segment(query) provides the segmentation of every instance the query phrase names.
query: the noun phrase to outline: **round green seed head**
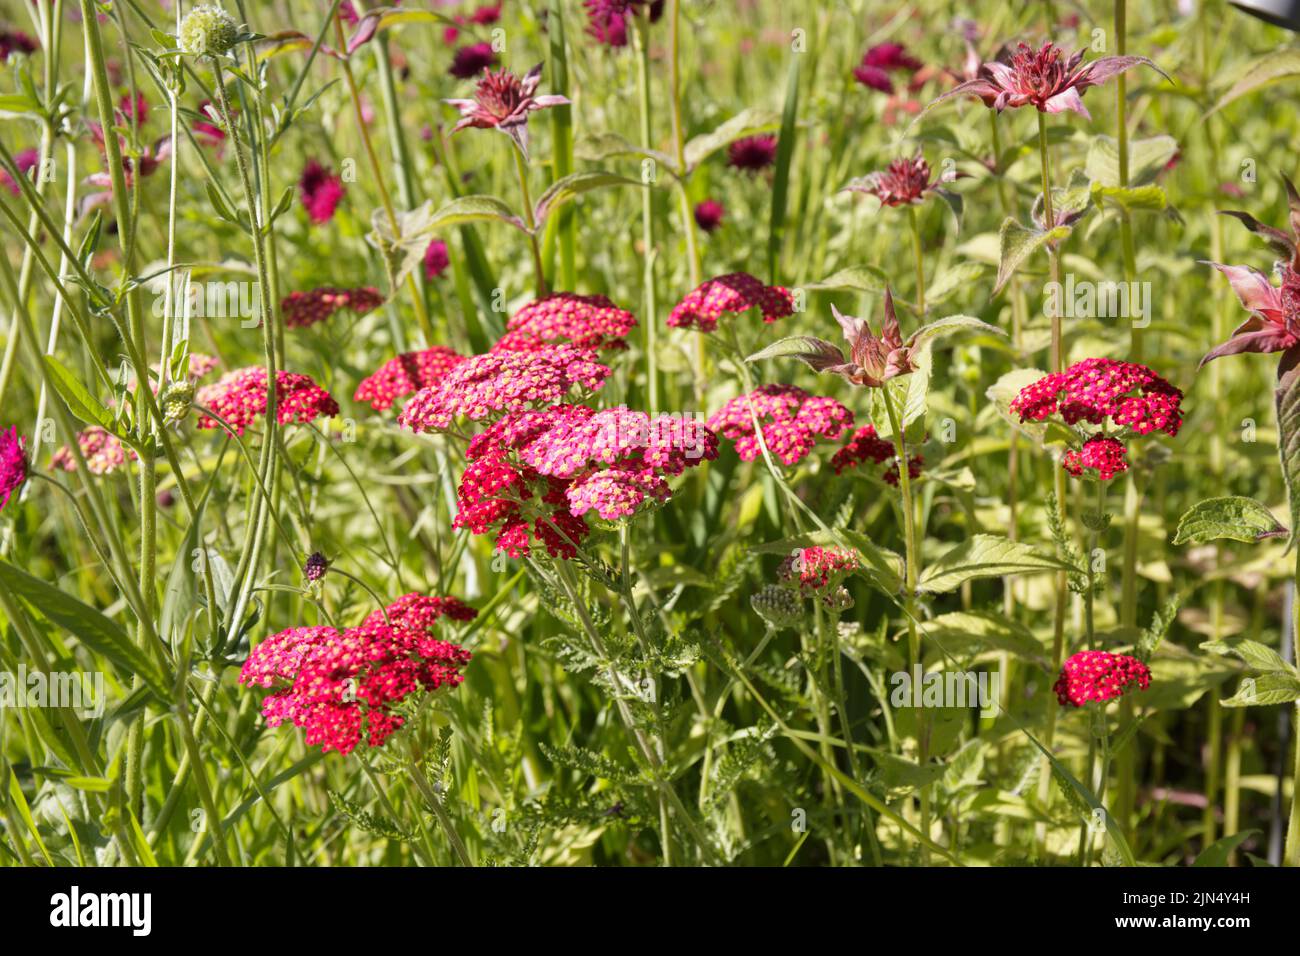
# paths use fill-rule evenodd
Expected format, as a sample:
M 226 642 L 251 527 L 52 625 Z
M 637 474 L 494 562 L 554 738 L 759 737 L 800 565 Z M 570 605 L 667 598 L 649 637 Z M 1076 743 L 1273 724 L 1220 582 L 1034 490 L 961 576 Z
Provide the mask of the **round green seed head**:
M 178 37 L 181 48 L 187 53 L 196 56 L 210 55 L 215 56 L 223 55 L 230 50 L 239 34 L 237 22 L 225 11 L 216 5 L 204 4 L 194 8 L 182 21 Z

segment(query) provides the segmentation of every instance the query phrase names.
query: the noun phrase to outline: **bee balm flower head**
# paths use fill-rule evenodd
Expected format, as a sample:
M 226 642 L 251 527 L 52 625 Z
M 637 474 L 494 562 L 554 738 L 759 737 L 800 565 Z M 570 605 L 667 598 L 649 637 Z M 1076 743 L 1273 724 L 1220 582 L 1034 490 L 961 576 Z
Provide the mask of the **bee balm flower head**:
M 535 95 L 541 78 L 542 64 L 538 64 L 522 78 L 503 69 L 497 72 L 489 71 L 478 81 L 474 99 L 450 99 L 445 102 L 458 108 L 462 117 L 452 129 L 453 134 L 467 128 L 496 129 L 508 135 L 526 157 L 528 144 L 528 119 L 531 112 L 554 106 L 568 104 L 570 100 L 560 95 Z
M 28 463 L 23 438 L 18 435 L 16 427 L 12 427 L 6 431 L 0 432 L 0 508 L 5 507 L 13 494 L 26 482 L 28 474 Z

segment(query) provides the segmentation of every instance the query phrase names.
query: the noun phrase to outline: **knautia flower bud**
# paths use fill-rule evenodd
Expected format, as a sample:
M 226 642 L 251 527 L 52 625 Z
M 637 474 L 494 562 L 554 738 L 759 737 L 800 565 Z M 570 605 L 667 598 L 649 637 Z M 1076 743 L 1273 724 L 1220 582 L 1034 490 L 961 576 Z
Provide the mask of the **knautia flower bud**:
M 328 569 L 330 561 L 320 552 L 316 551 L 309 555 L 304 564 L 303 569 L 304 576 L 309 583 L 316 583 L 324 577 Z
M 230 51 L 239 35 L 239 29 L 235 19 L 218 5 L 202 4 L 193 9 L 182 20 L 178 36 L 180 46 L 183 51 L 194 56 L 221 56 Z
M 801 623 L 804 617 L 802 602 L 794 591 L 775 585 L 767 585 L 751 597 L 751 607 L 773 629 L 792 628 Z
M 195 393 L 195 386 L 192 380 L 172 381 L 163 390 L 159 397 L 159 403 L 165 424 L 173 424 L 186 418 L 191 410 Z

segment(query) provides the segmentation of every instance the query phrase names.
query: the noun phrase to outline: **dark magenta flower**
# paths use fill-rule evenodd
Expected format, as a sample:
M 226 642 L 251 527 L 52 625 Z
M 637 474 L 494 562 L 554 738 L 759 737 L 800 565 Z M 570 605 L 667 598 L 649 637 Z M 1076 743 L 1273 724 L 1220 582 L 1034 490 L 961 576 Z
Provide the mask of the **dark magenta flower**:
M 894 85 L 886 70 L 880 67 L 863 63 L 854 68 L 853 74 L 858 83 L 883 93 L 890 94 L 894 92 Z
M 12 496 L 26 481 L 28 473 L 28 462 L 23 438 L 17 432 L 16 426 L 0 433 L 0 509 L 6 506 Z
M 316 551 L 309 555 L 303 566 L 303 573 L 306 580 L 310 583 L 315 583 L 323 579 L 327 572 L 330 564 L 329 560 L 320 552 Z
M 630 18 L 639 15 L 643 9 L 651 23 L 656 22 L 662 14 L 665 0 L 584 0 L 583 4 L 587 12 L 588 21 L 587 32 L 599 43 L 614 48 L 622 48 L 628 44 L 627 22 Z
M 441 276 L 449 266 L 450 263 L 447 244 L 443 240 L 435 239 L 428 244 L 423 259 L 424 274 L 427 280 L 431 281 Z
M 14 155 L 14 162 L 20 173 L 25 175 L 39 164 L 40 155 L 37 149 L 25 149 Z M 20 188 L 10 175 L 7 170 L 0 168 L 0 185 L 16 196 L 20 194 Z
M 333 216 L 346 191 L 341 180 L 330 170 L 312 158 L 307 162 L 299 182 L 299 190 L 303 206 L 312 222 L 318 224 L 329 221 Z
M 1070 111 L 1091 118 L 1080 97 L 1086 90 L 1138 65 L 1146 65 L 1167 77 L 1150 59 L 1140 56 L 1110 56 L 1083 63 L 1084 51 L 1080 50 L 1063 60 L 1061 50 L 1049 41 L 1036 50 L 1021 42 L 1008 63 L 997 61 L 982 63 L 976 78 L 962 83 L 937 98 L 932 105 L 957 96 L 976 96 L 996 110 L 1033 106 L 1042 113 Z
M 931 168 L 919 152 L 913 157 L 904 157 L 893 160 L 886 169 L 852 180 L 844 187 L 844 191 L 863 193 L 875 196 L 883 206 L 897 206 L 921 203 L 932 192 L 941 192 L 940 183 L 944 180 L 931 178 Z
M 496 129 L 508 135 L 526 157 L 528 141 L 528 117 L 531 112 L 571 102 L 566 97 L 554 94 L 535 95 L 541 78 L 542 64 L 538 64 L 521 78 L 503 69 L 498 72 L 489 71 L 478 81 L 474 99 L 450 99 L 443 101 L 460 109 L 461 118 L 452 130 L 453 134 L 467 128 Z
M 722 204 L 712 199 L 705 199 L 694 207 L 694 216 L 696 223 L 703 231 L 711 233 L 721 225 L 725 214 L 725 210 Z
M 762 134 L 740 139 L 730 144 L 728 148 L 728 164 L 734 168 L 751 173 L 755 173 L 773 164 L 776 156 L 778 143 L 776 135 Z
M 915 71 L 921 68 L 922 64 L 919 60 L 907 53 L 906 49 L 903 45 L 895 43 L 882 43 L 869 48 L 863 57 L 862 64 L 866 66 L 874 67 L 890 71 L 898 70 Z
M 497 57 L 490 43 L 477 43 L 455 49 L 449 72 L 453 77 L 461 79 L 473 78 L 487 69 L 497 64 Z
M 38 50 L 38 45 L 35 40 L 23 32 L 6 28 L 0 28 L 0 63 L 7 62 L 11 55 L 16 54 L 28 55 Z

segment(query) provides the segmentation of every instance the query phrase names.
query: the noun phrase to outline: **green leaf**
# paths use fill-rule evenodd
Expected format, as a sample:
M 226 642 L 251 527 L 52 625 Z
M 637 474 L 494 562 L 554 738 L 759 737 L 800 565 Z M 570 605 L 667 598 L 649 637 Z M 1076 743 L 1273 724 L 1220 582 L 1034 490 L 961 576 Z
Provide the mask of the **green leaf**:
M 1075 797 L 1101 816 L 1110 839 L 1119 853 L 1124 865 L 1132 867 L 1137 865 L 1136 860 L 1121 828 L 1089 788 L 1076 779 L 1062 763 L 1030 733 L 1022 730 L 1034 745 L 1050 762 L 1054 775 Z
M 574 155 L 576 159 L 592 162 L 603 162 L 612 158 L 632 156 L 652 159 L 657 163 L 676 173 L 675 164 L 671 157 L 660 151 L 643 147 L 628 141 L 622 137 L 612 133 L 604 133 L 583 137 L 574 145 Z
M 1282 473 L 1287 490 L 1290 509 L 1290 533 L 1287 539 L 1287 552 L 1295 545 L 1300 524 L 1300 365 L 1283 374 L 1274 393 L 1279 434 L 1278 447 Z
M 551 212 L 582 194 L 593 190 L 623 185 L 642 186 L 649 185 L 642 182 L 604 171 L 588 171 L 573 173 L 558 180 L 549 187 L 538 200 L 535 207 L 534 218 L 539 228 Z
M 1104 186 L 1093 184 L 1093 196 L 1099 205 L 1115 207 L 1125 212 L 1150 211 L 1164 211 L 1168 204 L 1165 192 L 1160 186 L 1152 184 L 1132 187 Z
M 1245 830 L 1219 839 L 1201 852 L 1193 863 L 1192 867 L 1228 867 L 1230 855 L 1244 842 L 1260 831 L 1252 830 Z
M 167 685 L 154 663 L 131 639 L 119 625 L 95 609 L 57 588 L 4 561 L 0 561 L 0 577 L 6 586 L 42 617 L 72 634 L 92 651 L 109 659 L 120 666 L 126 674 L 139 675 L 162 702 L 171 700 Z
M 1191 544 L 1203 544 L 1209 541 L 1223 539 L 1253 543 L 1263 539 L 1288 535 L 1287 530 L 1263 504 L 1251 498 L 1239 496 L 1225 496 L 1202 500 L 1186 511 L 1180 519 L 1173 541 L 1174 545 Z
M 973 317 L 965 315 L 952 315 L 935 321 L 923 326 L 914 332 L 909 341 L 909 347 L 914 350 L 927 348 L 937 340 L 960 332 L 974 330 L 1005 337 L 1006 333 L 1001 329 Z
M 940 270 L 927 288 L 925 297 L 927 304 L 936 304 L 945 300 L 960 290 L 969 288 L 971 284 L 981 279 L 985 273 L 985 267 L 978 262 L 960 261 L 949 265 Z
M 1162 642 L 1175 618 L 1183 599 L 1182 592 L 1174 592 L 1153 614 L 1151 622 L 1138 639 L 1135 648 L 1135 654 L 1144 661 L 1148 660 Z
M 1178 143 L 1172 136 L 1162 135 L 1144 139 L 1129 141 L 1129 186 L 1142 185 L 1155 176 L 1178 151 Z M 1117 139 L 1103 135 L 1093 135 L 1085 165 L 1086 175 L 1095 186 L 1120 187 L 1119 154 Z
M 828 364 L 840 364 L 845 361 L 840 349 L 831 343 L 813 336 L 787 336 L 752 354 L 745 359 L 747 364 L 774 358 L 789 357 L 796 358 L 807 363 L 814 368 L 818 368 L 817 362 L 824 362 Z
M 1267 646 L 1256 641 L 1240 637 L 1229 637 L 1220 640 L 1204 642 L 1200 645 L 1201 649 L 1225 656 L 1236 656 L 1252 668 L 1258 671 L 1297 675 L 1296 668 L 1287 662 L 1276 652 Z
M 736 140 L 777 129 L 782 117 L 774 111 L 760 108 L 747 108 L 710 132 L 693 138 L 685 144 L 686 172 L 690 172 L 713 153 Z
M 1243 679 L 1236 695 L 1231 698 L 1219 701 L 1222 706 L 1229 707 L 1264 706 L 1291 702 L 1300 699 L 1300 679 L 1291 674 L 1274 672 L 1261 674 Z
M 175 649 L 183 639 L 185 623 L 196 605 L 196 572 L 192 570 L 194 552 L 200 548 L 199 535 L 202 515 L 207 502 L 203 502 L 198 505 L 197 511 L 175 556 L 169 574 L 160 613 L 159 637 Z M 203 567 L 208 565 L 205 559 Z
M 64 401 L 73 416 L 84 423 L 99 426 L 113 433 L 114 418 L 110 410 L 90 394 L 77 376 L 76 376 L 52 355 L 44 355 L 43 361 L 48 372 L 52 386 Z
M 1050 669 L 1043 646 L 1027 627 L 998 613 L 989 611 L 955 612 L 941 615 L 921 624 L 922 634 L 930 649 L 926 660 L 944 659 L 944 655 L 954 657 L 980 654 L 990 650 L 1005 651 L 1034 662 L 1045 670 Z
M 843 269 L 818 282 L 805 285 L 803 288 L 809 291 L 833 290 L 877 294 L 883 292 L 888 282 L 888 276 L 880 269 L 866 264 Z
M 1030 255 L 1050 242 L 1059 242 L 1070 235 L 1071 230 L 1070 226 L 1059 226 L 1049 231 L 1023 226 L 1009 216 L 1003 222 L 999 232 L 1000 257 L 998 272 L 994 289 L 996 295 L 1019 267 Z
M 768 265 L 769 281 L 776 283 L 778 270 L 777 264 L 784 231 L 789 191 L 789 175 L 796 139 L 794 134 L 797 121 L 802 55 L 795 53 L 790 57 L 787 75 L 785 99 L 773 173 L 769 220 L 768 249 Z
M 1266 54 L 1251 65 L 1206 115 L 1211 115 L 1235 100 L 1283 78 L 1300 74 L 1300 49 L 1285 47 Z
M 991 386 L 986 390 L 986 395 L 990 400 L 998 414 L 1015 429 L 1027 435 L 1038 444 L 1042 445 L 1046 437 L 1047 425 L 1032 421 L 1021 422 L 1018 415 L 1013 414 L 1010 410 L 1010 404 L 1023 388 L 1046 376 L 1045 372 L 1032 368 L 1014 370 L 1003 375 Z
M 982 534 L 974 536 L 952 549 L 923 571 L 919 584 L 920 590 L 931 593 L 943 593 L 955 590 L 967 580 L 1061 570 L 1072 570 L 1070 565 L 1027 544 L 999 536 Z

